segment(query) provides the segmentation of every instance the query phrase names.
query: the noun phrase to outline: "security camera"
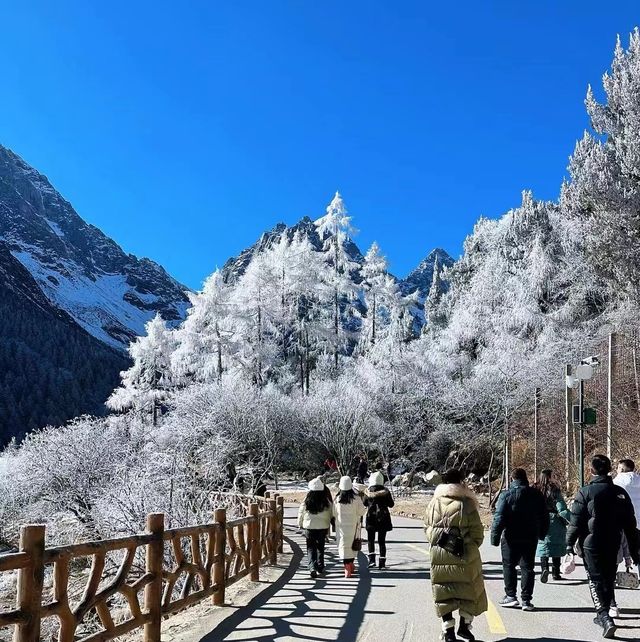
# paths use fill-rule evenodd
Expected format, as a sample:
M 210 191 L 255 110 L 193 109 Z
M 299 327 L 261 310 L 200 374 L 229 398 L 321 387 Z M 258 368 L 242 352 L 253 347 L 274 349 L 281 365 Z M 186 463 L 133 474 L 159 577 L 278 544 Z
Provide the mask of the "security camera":
M 598 366 L 600 362 L 599 361 L 599 357 L 596 355 L 583 359 L 581 363 L 585 365 L 589 365 L 593 367 Z

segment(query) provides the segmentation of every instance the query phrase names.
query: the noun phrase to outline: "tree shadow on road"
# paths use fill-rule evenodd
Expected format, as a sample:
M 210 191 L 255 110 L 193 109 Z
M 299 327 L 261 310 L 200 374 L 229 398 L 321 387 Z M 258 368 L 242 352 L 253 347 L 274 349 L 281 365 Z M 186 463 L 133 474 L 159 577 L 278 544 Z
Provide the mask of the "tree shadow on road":
M 255 597 L 245 606 L 239 608 L 200 640 L 200 642 L 217 642 L 228 638 L 238 642 L 263 641 L 284 638 L 293 640 L 351 642 L 357 639 L 358 632 L 366 614 L 393 614 L 393 611 L 364 611 L 371 589 L 371 575 L 365 565 L 361 565 L 359 576 L 349 579 L 334 575 L 336 570 L 342 572 L 342 567 L 332 553 L 327 553 L 327 567 L 330 572 L 328 576 L 313 580 L 309 578 L 306 569 L 301 563 L 304 557 L 303 550 L 296 541 L 286 538 L 293 552 L 291 563 L 279 579 Z

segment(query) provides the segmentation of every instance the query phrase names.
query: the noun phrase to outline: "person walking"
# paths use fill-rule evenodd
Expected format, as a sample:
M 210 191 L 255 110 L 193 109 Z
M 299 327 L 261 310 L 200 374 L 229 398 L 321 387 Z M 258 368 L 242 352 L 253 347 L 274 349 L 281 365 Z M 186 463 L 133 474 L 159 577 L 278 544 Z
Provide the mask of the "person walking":
M 566 553 L 566 531 L 570 516 L 566 503 L 559 485 L 553 479 L 553 472 L 549 469 L 543 469 L 540 474 L 538 481 L 535 487 L 541 492 L 545 500 L 546 507 L 549 517 L 549 529 L 545 538 L 538 543 L 536 554 L 540 559 L 541 569 L 540 581 L 547 584 L 550 574 L 549 561 L 551 557 L 552 563 L 552 579 L 558 581 L 562 579 L 560 568 L 562 556 Z
M 627 539 L 632 559 L 637 564 L 640 557 L 638 550 L 638 535 L 633 505 L 627 491 L 620 486 L 614 484 L 610 475 L 612 467 L 610 459 L 603 455 L 595 455 L 591 462 L 591 472 L 593 477 L 589 484 L 579 490 L 571 507 L 570 523 L 567 530 L 566 547 L 567 553 L 573 553 L 577 547 L 582 554 L 589 582 L 590 591 L 596 612 L 594 623 L 602 628 L 604 638 L 614 638 L 617 626 L 610 614 L 611 602 L 614 595 L 615 580 L 618 563 L 617 559 L 623 532 Z
M 549 527 L 549 518 L 544 497 L 540 491 L 529 485 L 527 474 L 523 468 L 513 470 L 511 486 L 499 496 L 491 530 L 491 545 L 501 546 L 505 592 L 505 597 L 499 602 L 502 607 L 521 607 L 523 611 L 533 611 L 534 607 L 532 602 L 535 580 L 535 559 L 538 540 L 545 540 Z M 519 565 L 521 574 L 521 604 L 517 597 L 517 569 Z
M 630 459 L 620 459 L 617 468 L 617 473 L 614 479 L 614 484 L 623 488 L 627 491 L 633 505 L 637 523 L 640 523 L 640 476 L 635 470 L 635 462 Z M 628 542 L 623 532 L 617 559 L 618 566 L 624 561 L 627 572 L 633 567 L 633 562 L 630 551 Z M 613 618 L 617 618 L 620 614 L 620 609 L 617 604 L 614 588 L 609 614 Z
M 368 538 L 368 565 L 370 569 L 376 566 L 375 540 L 377 536 L 379 550 L 379 569 L 386 569 L 386 535 L 393 529 L 390 510 L 394 505 L 394 501 L 390 492 L 384 485 L 384 475 L 378 471 L 370 475 L 367 489 L 365 491 L 364 504 L 367 509 L 365 522 Z
M 325 571 L 325 539 L 334 513 L 331 498 L 326 495 L 324 482 L 318 477 L 308 482 L 308 492 L 299 509 L 298 516 L 298 527 L 304 530 L 307 545 L 308 567 L 311 578 L 316 578 L 318 574 L 324 575 Z
M 368 463 L 365 455 L 363 453 L 359 458 L 356 470 L 356 481 L 361 484 L 364 484 L 368 474 Z
M 484 538 L 484 529 L 479 515 L 477 499 L 473 492 L 463 484 L 461 471 L 452 469 L 443 474 L 443 483 L 436 487 L 433 498 L 427 508 L 425 519 L 427 539 L 430 545 L 430 570 L 433 595 L 437 613 L 442 618 L 443 640 L 450 642 L 456 641 L 454 612 L 459 611 L 458 637 L 471 641 L 476 640 L 471 630 L 473 619 L 487 610 L 488 604 L 483 578 L 481 558 L 479 548 Z M 455 544 L 450 546 L 447 542 Z
M 351 477 L 343 476 L 340 480 L 338 493 L 334 502 L 338 555 L 344 565 L 345 577 L 351 577 L 355 569 L 354 561 L 361 544 L 357 541 L 359 535 L 361 520 L 367 511 L 359 495 L 354 492 Z

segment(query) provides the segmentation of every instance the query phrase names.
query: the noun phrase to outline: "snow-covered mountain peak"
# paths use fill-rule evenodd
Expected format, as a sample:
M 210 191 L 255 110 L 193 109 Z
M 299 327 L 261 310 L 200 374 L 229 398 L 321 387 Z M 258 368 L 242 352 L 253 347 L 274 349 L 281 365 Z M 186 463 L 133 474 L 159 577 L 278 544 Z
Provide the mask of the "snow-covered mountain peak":
M 10 150 L 0 145 L 0 237 L 12 253 L 32 275 L 48 299 L 57 307 L 66 312 L 85 330 L 105 343 L 121 349 L 125 348 L 132 338 L 144 333 L 144 324 L 158 312 L 169 322 L 178 322 L 183 319 L 189 304 L 186 288 L 170 277 L 162 267 L 148 259 L 139 259 L 127 253 L 96 227 L 85 222 L 51 184 L 48 179 Z

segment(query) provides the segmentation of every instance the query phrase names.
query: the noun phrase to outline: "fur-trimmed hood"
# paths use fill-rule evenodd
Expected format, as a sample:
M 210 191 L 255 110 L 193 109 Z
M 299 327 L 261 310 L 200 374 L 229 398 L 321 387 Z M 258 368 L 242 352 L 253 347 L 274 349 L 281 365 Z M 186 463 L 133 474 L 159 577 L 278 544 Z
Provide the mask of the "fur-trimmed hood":
M 446 498 L 459 500 L 464 502 L 466 500 L 470 502 L 475 510 L 478 508 L 478 501 L 474 492 L 463 484 L 439 484 L 436 488 L 434 494 L 434 499 L 447 497 Z
M 365 495 L 370 498 L 378 498 L 383 497 L 390 494 L 390 492 L 387 488 L 381 487 L 383 488 L 377 487 L 370 487 L 365 490 Z

